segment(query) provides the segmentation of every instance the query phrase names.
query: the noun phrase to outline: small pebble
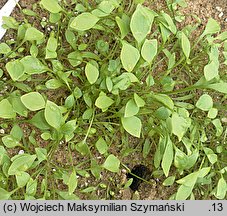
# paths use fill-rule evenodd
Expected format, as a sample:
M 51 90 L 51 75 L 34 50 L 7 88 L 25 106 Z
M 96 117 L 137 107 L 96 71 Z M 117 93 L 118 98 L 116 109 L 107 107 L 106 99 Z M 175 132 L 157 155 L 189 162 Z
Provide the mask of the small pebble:
M 18 153 L 18 155 L 20 155 L 24 154 L 24 150 L 20 150 Z
M 224 13 L 222 11 L 219 15 L 219 18 L 223 17 Z
M 222 12 L 222 8 L 218 6 L 216 8 L 217 11 Z
M 56 169 L 54 168 L 51 170 L 54 172 L 56 172 Z
M 4 134 L 5 133 L 4 129 L 0 129 L 0 134 Z

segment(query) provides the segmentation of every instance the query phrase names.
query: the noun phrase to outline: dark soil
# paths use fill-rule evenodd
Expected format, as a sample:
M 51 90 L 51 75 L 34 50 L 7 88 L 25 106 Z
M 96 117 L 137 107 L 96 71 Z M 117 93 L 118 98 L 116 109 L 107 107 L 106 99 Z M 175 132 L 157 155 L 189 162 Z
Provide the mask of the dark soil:
M 176 192 L 177 185 L 169 187 L 165 187 L 161 184 L 165 179 L 151 178 L 146 179 L 151 183 L 149 184 L 144 182 L 138 181 L 137 182 L 132 189 L 119 189 L 118 185 L 124 185 L 131 176 L 127 175 L 127 171 L 123 166 L 121 172 L 115 174 L 105 171 L 101 172 L 101 179 L 97 180 L 92 176 L 84 178 L 80 176 L 78 177 L 79 183 L 77 193 L 81 199 L 148 199 L 152 200 L 157 199 L 168 199 L 172 194 Z M 185 21 L 181 25 L 193 24 L 196 20 L 193 16 L 193 14 L 197 15 L 201 20 L 201 24 L 198 31 L 198 35 L 203 30 L 206 23 L 209 18 L 212 17 L 219 21 L 221 24 L 223 31 L 227 29 L 227 0 L 188 0 L 188 7 L 182 10 L 182 14 L 187 14 Z M 140 140 L 130 137 L 127 139 L 129 149 L 134 149 L 127 154 L 119 151 L 118 147 L 122 141 L 118 141 L 111 149 L 111 153 L 122 155 L 125 155 L 122 159 L 123 163 L 136 174 L 140 173 L 141 170 L 132 170 L 134 166 L 141 164 L 147 167 L 152 173 L 152 167 L 151 162 L 153 158 L 153 152 L 151 152 L 145 160 L 143 157 L 141 151 L 141 145 Z M 85 159 L 74 153 L 70 155 L 65 144 L 61 145 L 54 155 L 52 163 L 62 167 L 70 166 L 70 156 L 73 156 L 73 163 L 76 165 Z M 114 195 L 107 195 L 106 190 L 100 187 L 93 193 L 91 195 L 80 193 L 80 190 L 90 186 L 96 186 L 100 183 L 106 184 L 114 193 Z M 154 1 L 147 1 L 146 5 L 155 10 L 166 10 L 166 5 L 164 0 L 156 0 Z M 36 18 L 30 18 L 29 22 L 34 23 L 34 25 L 38 27 L 41 19 L 47 16 L 47 14 L 39 9 L 36 10 L 40 17 Z M 23 8 L 27 8 L 32 9 L 34 4 L 38 2 L 35 0 L 21 0 L 19 5 Z M 21 13 L 20 9 L 17 6 L 12 15 L 18 20 L 23 20 L 24 17 Z M 61 180 L 55 182 L 56 189 L 65 189 L 65 186 Z M 104 158 L 99 155 L 95 155 L 96 157 L 97 163 L 102 164 Z M 6 1 L 7 0 L 0 0 L 0 9 Z M 12 37 L 8 32 L 3 40 Z M 23 129 L 27 131 L 32 129 L 26 126 Z M 40 136 L 36 136 L 37 142 L 41 141 Z M 82 168 L 86 168 L 86 164 L 80 167 Z M 140 177 L 145 177 L 142 173 Z M 44 32 L 45 32 L 45 29 L 40 29 Z M 53 93 L 53 97 L 57 96 Z

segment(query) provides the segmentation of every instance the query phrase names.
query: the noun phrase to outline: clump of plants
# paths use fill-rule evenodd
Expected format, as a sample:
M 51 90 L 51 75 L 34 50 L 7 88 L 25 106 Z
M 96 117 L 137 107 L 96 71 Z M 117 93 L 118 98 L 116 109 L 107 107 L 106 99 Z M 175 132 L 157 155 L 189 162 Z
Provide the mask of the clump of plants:
M 111 151 L 117 143 L 123 143 L 118 148 L 127 150 L 131 144 L 125 144 L 133 139 L 142 144 L 140 149 L 145 159 L 152 154 L 152 160 L 149 164 L 153 172 L 151 177 L 164 178 L 163 187 L 176 185 L 177 189 L 170 199 L 192 199 L 213 196 L 219 199 L 225 199 L 227 188 L 226 100 L 227 88 L 226 78 L 227 52 L 227 32 L 221 32 L 220 25 L 211 17 L 199 38 L 192 37 L 198 26 L 189 25 L 180 29 L 178 23 L 183 18 L 176 9 L 186 6 L 185 1 L 167 1 L 167 11 L 154 11 L 142 5 L 143 1 L 125 1 L 119 0 L 99 1 L 70 1 L 42 0 L 33 6 L 33 10 L 23 9 L 24 18 L 23 22 L 19 22 L 12 17 L 4 17 L 4 27 L 10 30 L 14 40 L 6 40 L 0 43 L 0 89 L 1 93 L 0 98 L 0 199 L 78 199 L 78 192 L 89 194 L 94 193 L 100 187 L 108 193 L 107 199 L 115 197 L 114 189 L 102 184 L 101 173 L 105 170 L 111 173 L 119 173 L 120 167 L 128 167 L 121 161 L 128 155 Z M 58 164 L 54 159 L 56 152 L 63 148 L 68 150 L 70 156 L 68 164 Z M 83 188 L 79 188 L 80 182 L 78 176 L 85 178 L 92 175 L 97 181 L 97 185 L 88 185 Z M 45 19 L 35 12 L 38 7 L 49 16 Z M 129 187 L 133 179 L 129 179 L 122 188 Z M 73 155 L 77 155 L 80 159 L 75 165 Z M 62 189 L 56 186 L 62 181 Z M 102 158 L 101 163 L 97 158 L 97 154 Z M 31 18 L 36 22 L 30 22 Z

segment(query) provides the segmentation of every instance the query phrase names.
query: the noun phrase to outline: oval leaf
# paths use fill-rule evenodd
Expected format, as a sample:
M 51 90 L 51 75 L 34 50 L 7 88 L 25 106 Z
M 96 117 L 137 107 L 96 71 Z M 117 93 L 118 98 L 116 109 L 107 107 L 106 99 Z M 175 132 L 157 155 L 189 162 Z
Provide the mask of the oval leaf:
M 6 68 L 9 74 L 13 81 L 17 81 L 22 75 L 23 77 L 24 71 L 24 67 L 22 63 L 18 60 L 16 60 L 14 61 L 9 62 L 6 64 Z
M 203 94 L 199 99 L 196 104 L 196 107 L 204 111 L 209 111 L 213 106 L 213 101 L 211 97 L 212 96 L 210 96 L 207 94 Z
M 0 118 L 6 118 L 4 119 L 11 118 L 15 118 L 16 116 L 16 112 L 14 111 L 12 106 L 7 99 L 3 99 L 0 103 Z
M 81 14 L 75 18 L 74 19 L 70 25 L 70 27 L 76 30 L 81 31 L 85 31 L 90 29 L 95 26 L 95 25 L 99 20 L 100 19 L 96 16 L 88 12 L 85 12 Z
M 135 115 L 139 112 L 139 108 L 133 99 L 130 99 L 127 103 L 125 108 L 125 112 L 124 117 L 130 117 Z
M 119 159 L 112 154 L 110 155 L 109 155 L 103 165 L 104 168 L 112 172 L 117 172 L 119 171 L 120 161 Z
M 54 0 L 41 0 L 40 4 L 47 10 L 50 12 L 55 14 L 60 12 L 61 10 L 62 12 L 62 9 L 60 5 L 59 6 L 58 1 Z
M 97 80 L 99 76 L 99 71 L 97 67 L 96 67 L 92 64 L 88 62 L 85 68 L 85 74 L 90 84 L 94 84 Z
M 45 111 L 44 116 L 45 114 L 45 118 L 48 124 L 52 126 L 53 128 L 58 129 L 60 128 L 62 121 L 62 116 L 60 108 L 54 103 L 48 100 L 46 104 Z
M 144 60 L 148 62 L 150 65 L 152 61 L 153 60 L 157 53 L 158 45 L 158 43 L 156 39 L 150 40 L 148 40 L 146 39 L 142 47 L 141 54 Z
M 126 71 L 131 72 L 134 68 L 139 60 L 140 56 L 140 54 L 138 50 L 136 48 L 124 41 L 123 42 L 123 46 L 121 52 L 121 56 L 120 54 L 121 61 L 123 66 Z
M 44 108 L 45 106 L 45 101 L 43 97 L 40 93 L 36 92 L 31 92 L 27 94 L 26 94 L 21 97 L 21 100 L 25 107 L 32 111 L 36 111 Z
M 131 19 L 130 26 L 132 33 L 134 37 L 137 41 L 140 44 L 145 38 L 150 31 L 151 30 L 151 26 L 153 22 L 154 17 L 152 13 L 149 10 L 149 9 L 143 7 L 142 5 L 138 4 L 138 5 L 135 12 L 133 14 Z
M 133 136 L 140 138 L 141 131 L 142 125 L 141 121 L 138 117 L 134 116 L 130 117 L 122 117 L 121 120 L 123 126 L 126 131 Z

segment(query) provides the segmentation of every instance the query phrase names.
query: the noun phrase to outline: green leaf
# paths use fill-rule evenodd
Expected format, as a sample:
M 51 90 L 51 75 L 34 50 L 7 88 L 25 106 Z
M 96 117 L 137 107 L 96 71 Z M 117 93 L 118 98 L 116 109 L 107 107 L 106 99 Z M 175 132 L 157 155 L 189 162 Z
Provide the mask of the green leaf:
M 32 56 L 27 56 L 23 58 L 19 61 L 23 64 L 24 68 L 24 72 L 28 74 L 38 74 L 48 71 L 48 68 L 44 65 L 36 58 Z
M 172 142 L 168 136 L 168 139 L 166 145 L 165 151 L 163 156 L 162 163 L 161 165 L 164 173 L 166 177 L 169 175 L 169 171 L 172 163 L 173 161 L 173 146 Z
M 162 17 L 164 18 L 166 22 L 164 22 L 166 23 L 162 22 L 164 26 L 168 29 L 174 34 L 178 33 L 177 32 L 177 29 L 173 21 L 173 20 L 169 14 L 162 12 L 161 13 Z
M 15 175 L 21 172 L 21 171 L 25 171 L 30 168 L 34 161 L 35 161 L 36 157 L 36 155 L 33 155 L 24 154 L 20 155 L 17 155 L 15 159 L 13 161 L 8 170 L 8 175 Z
M 190 126 L 191 122 L 187 119 L 179 115 L 179 114 L 175 112 L 172 114 L 171 123 L 172 133 L 178 137 L 179 141 L 181 141 L 184 135 Z
M 26 188 L 26 194 L 31 195 L 29 196 L 34 196 L 36 194 L 38 181 L 36 180 L 38 179 L 33 180 L 31 177 L 27 183 Z
M 22 171 L 16 174 L 16 180 L 18 187 L 22 188 L 23 187 L 26 185 L 30 178 L 30 175 L 27 173 Z
M 8 119 L 9 118 L 15 118 L 16 116 L 16 115 L 15 111 L 14 111 L 12 106 L 7 99 L 3 99 L 0 103 L 0 118 Z
M 4 145 L 8 148 L 13 148 L 17 146 L 21 146 L 21 144 L 20 144 L 18 139 L 17 139 L 11 135 L 7 135 L 3 137 L 2 136 L 2 141 Z
M 178 184 L 182 184 L 178 189 L 176 196 L 176 200 L 184 200 L 188 198 L 192 192 L 193 189 L 198 177 L 199 173 L 200 172 L 196 172 L 192 173 L 188 175 L 177 181 Z
M 128 118 L 122 117 L 121 120 L 122 124 L 124 129 L 130 134 L 133 136 L 140 138 L 140 137 L 142 126 L 141 120 L 137 117 L 136 116 L 132 116 L 130 117 L 126 117 Z
M 99 18 L 91 13 L 87 12 L 85 12 L 81 14 L 74 18 L 71 24 L 70 23 L 70 27 L 76 30 L 81 31 L 85 31 L 90 29 L 94 27 L 95 25 L 99 20 Z
M 9 62 L 6 64 L 6 68 L 9 74 L 13 81 L 16 81 L 23 76 L 25 71 L 24 72 L 24 67 L 22 63 L 18 60 L 16 60 L 14 61 Z
M 208 22 L 204 31 L 202 35 L 203 36 L 210 34 L 214 34 L 219 32 L 221 28 L 220 27 L 219 23 L 215 20 L 212 18 L 211 17 L 208 21 Z
M 99 76 L 99 72 L 98 68 L 89 62 L 86 64 L 85 70 L 85 74 L 90 84 L 94 84 L 97 80 Z
M 60 80 L 56 79 L 52 79 L 48 80 L 45 84 L 45 86 L 49 89 L 57 89 L 63 86 L 62 82 Z
M 43 97 L 40 93 L 36 92 L 31 92 L 26 94 L 22 96 L 21 95 L 21 100 L 25 107 L 32 111 L 36 111 L 44 108 L 45 106 L 45 101 Z
M 40 4 L 47 10 L 50 12 L 55 14 L 56 13 L 60 13 L 58 12 L 62 11 L 62 9 L 60 5 L 59 6 L 58 1 L 54 0 L 41 0 Z
M 85 193 L 90 193 L 97 190 L 97 187 L 91 186 L 92 187 L 88 187 L 80 191 L 80 192 Z
M 97 179 L 100 179 L 101 167 L 97 164 L 96 160 L 92 159 L 91 162 L 91 172 L 93 176 Z
M 135 102 L 138 107 L 142 107 L 145 106 L 145 102 L 138 94 L 134 93 L 134 98 Z
M 125 183 L 124 188 L 125 189 L 129 188 L 133 181 L 133 178 L 131 178 Z
M 216 129 L 216 135 L 217 137 L 221 136 L 221 133 L 222 135 L 224 128 L 223 130 L 222 124 L 220 120 L 221 119 L 214 119 L 212 122 Z
M 164 94 L 152 94 L 151 97 L 165 106 L 171 110 L 173 110 L 174 106 L 174 104 L 171 98 L 168 96 Z
M 60 108 L 54 103 L 48 100 L 47 100 L 45 108 L 45 114 L 44 112 L 45 118 L 46 120 L 49 125 L 56 129 L 59 129 L 62 123 L 62 116 Z
M 216 117 L 218 113 L 218 109 L 216 108 L 211 108 L 209 111 L 207 117 L 208 115 L 208 118 L 212 119 L 216 118 Z
M 101 136 L 95 144 L 96 147 L 100 154 L 105 154 L 107 152 L 108 148 L 108 146 L 105 140 L 104 140 Z
M 154 18 L 154 16 L 149 9 L 142 6 L 139 3 L 136 9 L 131 18 L 130 27 L 133 35 L 139 44 L 144 40 L 147 35 L 151 30 L 151 28 Z
M 90 151 L 88 145 L 83 141 L 78 143 L 77 143 L 75 147 L 77 151 L 81 153 L 83 156 L 88 155 Z
M 42 41 L 44 38 L 44 34 L 40 31 L 33 27 L 30 27 L 26 30 L 24 40 L 27 41 Z
M 43 148 L 35 148 L 36 156 L 37 154 L 38 162 L 40 163 L 45 160 L 47 160 L 47 150 Z
M 56 193 L 62 198 L 60 199 L 69 200 L 79 200 L 79 197 L 74 194 L 69 195 L 69 193 L 65 191 L 56 190 Z
M 77 181 L 77 176 L 75 170 L 72 170 L 74 171 L 70 174 L 68 182 L 68 191 L 69 195 L 72 195 L 75 190 L 77 187 L 78 179 Z
M 46 130 L 50 129 L 50 127 L 46 120 L 45 119 L 44 112 L 43 110 L 38 112 L 37 112 L 29 122 L 30 123 L 36 127 L 42 130 Z
M 139 112 L 139 108 L 133 99 L 130 99 L 127 103 L 125 109 L 124 117 L 130 117 L 135 115 Z
M 117 172 L 119 171 L 120 161 L 119 159 L 112 154 L 110 154 L 107 158 L 102 166 L 104 166 L 102 167 L 112 172 Z
M 15 93 L 15 95 L 11 94 L 11 96 L 9 98 L 10 103 L 12 104 L 13 110 L 17 113 L 22 116 L 27 117 L 28 113 L 28 110 L 27 109 L 23 104 L 20 98 L 21 97 L 20 95 L 16 95 Z
M 207 81 L 209 81 L 218 76 L 219 72 L 219 67 L 218 63 L 215 62 L 217 61 L 212 61 L 204 67 L 204 75 Z
M 196 104 L 196 107 L 204 111 L 209 111 L 213 106 L 213 101 L 211 97 L 212 96 L 210 96 L 207 94 L 203 94 L 199 99 Z
M 216 194 L 215 192 L 215 197 L 219 199 L 224 199 L 227 191 L 227 185 L 226 180 L 222 177 L 221 177 L 218 182 L 217 189 Z
M 46 50 L 46 54 L 45 59 L 56 58 L 57 56 L 57 52 L 56 52 L 58 44 L 57 39 L 52 36 L 50 36 L 47 43 Z
M 5 43 L 0 43 L 0 54 L 6 54 L 10 52 L 11 50 L 11 48 Z
M 112 91 L 113 87 L 113 83 L 110 77 L 106 77 L 106 81 L 105 79 L 106 82 L 105 83 L 107 87 L 107 89 L 110 93 Z
M 158 43 L 156 39 L 148 40 L 146 39 L 143 45 L 141 50 L 141 54 L 143 58 L 147 63 L 151 64 L 155 56 L 157 55 Z
M 217 158 L 218 159 L 216 154 L 214 154 L 213 150 L 209 148 L 205 147 L 203 148 L 206 155 L 211 164 L 213 164 L 217 162 Z
M 152 146 L 149 139 L 147 137 L 143 145 L 143 158 L 146 158 L 148 155 L 151 149 L 151 145 Z
M 134 68 L 139 60 L 140 56 L 140 54 L 138 50 L 134 47 L 128 43 L 124 41 L 123 40 L 123 45 L 120 56 L 121 60 L 123 66 L 126 71 L 131 72 Z
M 105 112 L 114 102 L 111 98 L 105 95 L 101 95 L 101 93 L 98 98 L 97 98 L 95 102 L 95 106 L 101 109 L 102 109 L 103 112 Z
M 76 51 L 69 53 L 67 57 L 68 59 L 68 60 L 73 67 L 75 67 L 81 64 L 83 59 L 80 52 Z
M 61 133 L 68 135 L 72 134 L 75 130 L 77 126 L 76 125 L 76 120 L 71 120 L 69 121 L 62 126 L 61 129 Z
M 130 19 L 125 13 L 124 15 L 123 13 L 122 18 L 118 17 L 115 18 L 116 21 L 121 33 L 121 39 L 125 39 L 124 38 L 130 31 Z
M 112 2 L 110 1 L 102 1 L 97 7 L 97 9 L 95 9 L 92 11 L 92 15 L 93 14 L 99 17 L 104 17 L 110 15 L 115 8 Z
M 169 186 L 173 185 L 173 184 L 175 180 L 175 176 L 171 176 L 167 178 L 166 178 L 163 183 L 164 186 Z
M 10 192 L 9 192 L 2 188 L 0 188 L 0 200 L 7 200 L 11 198 L 9 197 L 13 194 Z
M 220 83 L 210 84 L 205 87 L 211 89 L 212 89 L 217 91 L 223 93 L 227 94 L 227 83 L 223 82 Z
M 191 48 L 190 42 L 186 35 L 182 32 L 181 35 L 181 44 L 183 52 L 186 58 L 189 59 Z

